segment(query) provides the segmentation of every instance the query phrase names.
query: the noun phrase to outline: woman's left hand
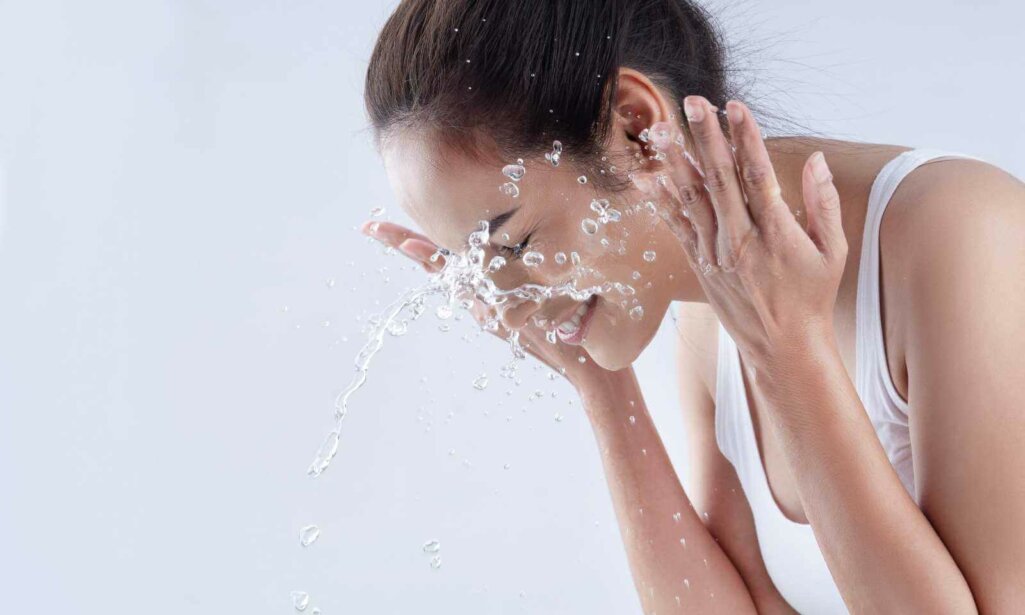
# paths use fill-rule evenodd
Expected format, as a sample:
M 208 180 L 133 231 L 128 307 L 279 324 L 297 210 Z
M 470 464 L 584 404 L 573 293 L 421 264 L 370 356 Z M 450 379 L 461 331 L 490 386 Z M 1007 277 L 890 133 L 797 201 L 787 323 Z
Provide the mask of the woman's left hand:
M 710 304 L 744 356 L 757 370 L 796 351 L 818 336 L 833 340 L 833 310 L 848 248 L 842 227 L 839 196 L 820 151 L 810 156 L 802 171 L 803 198 L 808 220 L 807 232 L 798 222 L 784 199 L 760 131 L 747 106 L 732 100 L 726 105 L 734 150 L 723 133 L 714 109 L 704 97 L 690 96 L 684 101 L 696 156 L 686 153 L 674 127 L 667 123 L 656 124 L 650 132 L 652 148 L 665 153 L 666 172 L 655 181 L 665 204 L 662 216 L 680 240 Z

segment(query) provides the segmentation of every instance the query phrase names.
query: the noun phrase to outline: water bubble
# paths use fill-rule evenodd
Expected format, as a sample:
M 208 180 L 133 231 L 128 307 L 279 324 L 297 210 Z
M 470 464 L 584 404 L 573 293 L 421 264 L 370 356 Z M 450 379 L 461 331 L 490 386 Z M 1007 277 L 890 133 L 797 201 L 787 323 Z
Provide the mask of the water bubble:
M 300 612 L 305 610 L 309 604 L 309 593 L 302 591 L 292 591 L 291 594 L 292 603 L 295 610 Z
M 538 266 L 542 264 L 544 260 L 544 255 L 538 252 L 534 251 L 530 251 L 525 254 L 522 259 L 525 266 L 530 267 L 534 267 Z
M 561 142 L 556 139 L 553 143 L 553 148 L 551 152 L 545 154 L 545 158 L 551 163 L 553 167 L 557 167 L 559 164 L 563 147 Z
M 554 257 L 555 262 L 560 265 L 567 263 L 567 258 L 564 252 L 557 252 Z
M 629 310 L 629 316 L 634 320 L 642 320 L 644 313 L 643 307 L 637 306 Z
M 590 218 L 585 218 L 581 223 L 581 228 L 584 233 L 590 235 L 594 235 L 598 230 L 598 223 L 594 220 Z
M 435 553 L 439 552 L 440 548 L 440 542 L 437 540 L 428 540 L 422 547 L 423 552 L 428 553 Z
M 333 430 L 327 435 L 320 448 L 315 459 L 307 469 L 307 474 L 315 477 L 320 475 L 328 466 L 332 458 L 336 455 L 339 444 L 339 438 L 340 434 L 337 430 Z
M 587 177 L 582 175 L 577 178 L 578 183 L 582 185 L 587 184 L 588 180 Z
M 574 251 L 575 252 L 571 252 L 571 261 L 574 266 L 580 266 L 581 262 L 581 261 L 580 257 L 578 253 Z
M 632 272 L 631 276 L 633 280 L 638 280 L 641 278 L 641 274 L 637 271 L 633 271 L 635 272 Z
M 645 128 L 639 133 L 638 138 L 639 140 L 646 143 L 649 142 L 650 136 L 650 130 L 647 128 Z
M 408 332 L 408 322 L 404 320 L 400 321 L 391 321 L 387 326 L 387 330 L 389 334 L 396 337 L 404 335 Z
M 586 362 L 586 358 L 583 356 L 579 356 L 578 358 L 578 362 L 582 364 Z
M 520 192 L 518 187 L 515 183 L 507 182 L 499 186 L 499 191 L 507 196 L 514 198 L 518 197 Z
M 299 535 L 300 543 L 303 547 L 308 547 L 319 538 L 320 532 L 319 528 L 315 525 L 309 525 L 300 529 Z
M 553 344 L 557 343 L 557 334 L 555 329 L 551 329 L 546 332 L 546 338 L 547 342 Z
M 483 390 L 487 387 L 488 383 L 488 376 L 485 374 L 481 374 L 473 380 L 473 385 L 475 389 L 479 390 Z
M 688 590 L 690 588 L 690 584 L 688 579 L 684 579 L 684 583 Z
M 436 555 L 431 559 L 430 564 L 431 568 L 436 570 L 440 568 L 442 564 L 441 555 Z
M 502 169 L 502 173 L 511 180 L 515 182 L 519 181 L 524 177 L 526 169 L 522 164 L 517 164 L 513 165 L 507 165 Z
M 444 304 L 438 306 L 435 311 L 437 318 L 444 320 L 449 318 L 453 315 L 453 311 L 451 306 Z
M 554 420 L 557 422 L 561 422 L 563 421 L 563 417 L 560 413 L 556 413 L 554 416 Z
M 630 415 L 628 421 L 629 419 L 630 424 L 633 425 L 636 423 L 636 417 L 632 415 Z
M 676 512 L 673 514 L 673 518 L 674 522 L 679 523 L 681 519 L 681 514 L 680 512 Z
M 649 250 L 643 253 L 643 259 L 647 262 L 652 262 L 656 260 L 656 252 Z
M 330 278 L 325 281 L 325 283 L 328 288 L 332 288 L 335 286 L 336 282 L 333 278 Z
M 386 211 L 384 207 L 376 207 L 370 210 L 370 215 L 374 217 L 378 217 L 383 215 Z
M 507 261 L 504 257 L 500 256 L 496 256 L 491 259 L 488 266 L 488 270 L 491 272 L 495 272 L 505 266 Z

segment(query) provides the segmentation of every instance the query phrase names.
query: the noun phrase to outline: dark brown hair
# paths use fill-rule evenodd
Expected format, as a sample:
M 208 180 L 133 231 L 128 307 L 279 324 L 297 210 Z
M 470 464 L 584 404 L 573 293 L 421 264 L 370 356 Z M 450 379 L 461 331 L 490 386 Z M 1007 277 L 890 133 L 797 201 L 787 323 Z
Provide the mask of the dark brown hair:
M 645 74 L 680 106 L 685 95 L 700 94 L 722 110 L 732 96 L 726 45 L 723 35 L 703 7 L 686 0 L 403 0 L 385 24 L 374 49 L 366 75 L 365 104 L 378 138 L 399 127 L 431 129 L 448 144 L 475 148 L 473 134 L 486 134 L 505 159 L 533 155 L 551 149 L 553 140 L 560 140 L 574 160 L 593 162 L 609 135 L 619 67 L 629 67 Z

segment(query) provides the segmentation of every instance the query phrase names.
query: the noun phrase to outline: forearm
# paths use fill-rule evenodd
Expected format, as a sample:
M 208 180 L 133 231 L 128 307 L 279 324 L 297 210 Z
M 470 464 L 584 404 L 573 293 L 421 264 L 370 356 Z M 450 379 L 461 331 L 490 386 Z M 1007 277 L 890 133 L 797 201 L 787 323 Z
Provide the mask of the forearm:
M 928 520 L 911 498 L 890 463 L 841 360 L 833 338 L 822 335 L 788 355 L 768 361 L 752 361 L 760 367 L 753 377 L 752 394 L 768 411 L 775 433 L 781 442 L 806 515 L 846 605 L 852 613 L 928 612 L 933 613 L 973 613 L 976 607 L 965 578 Z
M 645 613 L 677 612 L 682 607 L 688 612 L 713 613 L 756 613 L 754 604 L 741 576 L 702 522 L 685 493 L 647 410 L 632 370 L 622 370 L 585 389 L 581 396 L 596 437 L 631 570 Z

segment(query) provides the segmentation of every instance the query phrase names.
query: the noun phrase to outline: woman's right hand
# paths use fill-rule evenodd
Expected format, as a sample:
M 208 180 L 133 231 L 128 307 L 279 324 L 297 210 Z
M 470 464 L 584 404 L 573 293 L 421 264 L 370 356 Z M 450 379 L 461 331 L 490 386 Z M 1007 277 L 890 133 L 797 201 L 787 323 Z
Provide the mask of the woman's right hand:
M 519 329 L 520 335 L 519 340 L 525 350 L 557 372 L 562 373 L 582 394 L 589 385 L 600 383 L 611 373 L 596 364 L 581 347 L 558 342 L 554 344 L 547 341 L 544 329 L 529 324 Z M 439 256 L 432 262 L 431 257 L 440 251 L 438 247 L 426 237 L 395 223 L 371 220 L 364 223 L 361 232 L 399 251 L 420 265 L 426 272 L 433 273 L 440 271 L 444 265 L 444 257 Z M 494 314 L 494 308 L 484 304 L 476 298 L 471 312 L 478 323 L 483 325 L 488 314 Z M 499 328 L 492 333 L 504 340 L 508 339 L 509 331 L 499 320 Z

